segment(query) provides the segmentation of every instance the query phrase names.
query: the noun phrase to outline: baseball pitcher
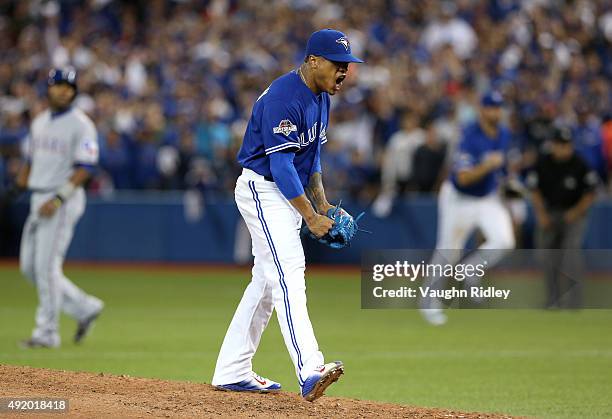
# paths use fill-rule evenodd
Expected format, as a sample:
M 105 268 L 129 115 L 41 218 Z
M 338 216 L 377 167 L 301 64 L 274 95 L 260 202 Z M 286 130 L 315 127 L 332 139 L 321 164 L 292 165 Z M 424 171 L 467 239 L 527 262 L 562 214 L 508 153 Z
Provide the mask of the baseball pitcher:
M 329 119 L 330 97 L 340 91 L 350 62 L 363 62 L 351 54 L 351 47 L 345 35 L 337 30 L 325 29 L 313 33 L 308 42 L 304 62 L 299 68 L 276 79 L 261 95 L 255 103 L 238 157 L 243 170 L 235 189 L 236 203 L 251 235 L 254 264 L 251 281 L 245 291 L 224 339 L 218 358 L 212 384 L 222 390 L 267 392 L 280 390 L 280 384 L 255 374 L 252 369 L 252 360 L 266 326 L 275 308 L 284 340 L 294 364 L 302 395 L 308 401 L 316 400 L 343 372 L 343 364 L 339 361 L 326 363 L 317 343 L 307 310 L 305 288 L 305 259 L 300 237 L 300 229 L 303 219 L 312 236 L 335 249 L 348 245 L 357 230 L 356 221 L 339 206 L 334 207 L 326 199 L 322 183 L 320 153 L 327 140 L 326 131 Z
M 65 254 L 73 235 L 74 227 L 85 210 L 85 195 L 82 185 L 89 177 L 98 161 L 97 133 L 93 122 L 81 111 L 70 106 L 77 93 L 76 72 L 72 69 L 52 69 L 48 78 L 48 96 L 49 108 L 33 119 L 25 145 L 26 163 L 22 166 L 17 179 L 17 187 L 31 190 L 30 212 L 25 225 L 21 242 L 20 257 L 21 269 L 26 278 L 34 284 L 38 293 L 38 306 L 35 318 L 35 328 L 30 339 L 23 341 L 22 346 L 27 348 L 56 347 L 60 346 L 59 323 L 60 309 L 78 321 L 74 342 L 80 343 L 103 308 L 103 302 L 81 290 L 65 276 L 62 270 Z

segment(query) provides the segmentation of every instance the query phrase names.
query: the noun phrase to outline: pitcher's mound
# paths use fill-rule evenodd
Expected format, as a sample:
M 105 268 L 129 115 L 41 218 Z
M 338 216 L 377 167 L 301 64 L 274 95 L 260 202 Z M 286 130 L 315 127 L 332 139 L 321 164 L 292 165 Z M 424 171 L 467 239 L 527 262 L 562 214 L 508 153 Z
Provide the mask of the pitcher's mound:
M 318 417 L 333 418 L 368 418 L 372 417 L 391 418 L 502 418 L 509 416 L 489 414 L 470 413 L 417 407 L 325 396 L 312 403 L 304 401 L 297 394 L 286 392 L 271 394 L 250 394 L 218 391 L 208 384 L 172 381 L 124 376 L 32 368 L 28 367 L 0 365 L 0 398 L 61 398 L 69 400 L 69 412 L 60 417 L 84 418 L 101 417 L 127 418 L 146 417 L 175 417 L 206 418 L 210 417 L 289 418 Z

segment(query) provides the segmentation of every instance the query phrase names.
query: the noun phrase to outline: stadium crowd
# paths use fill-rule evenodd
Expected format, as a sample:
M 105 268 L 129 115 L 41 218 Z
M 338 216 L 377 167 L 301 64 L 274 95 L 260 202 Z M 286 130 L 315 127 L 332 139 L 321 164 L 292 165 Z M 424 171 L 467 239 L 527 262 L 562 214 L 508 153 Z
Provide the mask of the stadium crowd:
M 254 101 L 274 78 L 300 65 L 307 37 L 317 28 L 332 27 L 343 30 L 351 41 L 354 54 L 365 59 L 367 64 L 353 67 L 340 95 L 332 99 L 333 110 L 323 167 L 334 167 L 334 176 L 324 178 L 329 196 L 341 191 L 368 202 L 390 183 L 399 183 L 404 191 L 434 191 L 448 166 L 448 156 L 459 139 L 461 126 L 477 116 L 480 94 L 492 88 L 502 91 L 506 101 L 506 120 L 513 133 L 515 146 L 524 168 L 533 163 L 535 154 L 544 147 L 553 123 L 571 126 L 576 147 L 606 182 L 612 167 L 612 3 L 604 0 L 459 0 L 455 2 L 384 0 L 351 1 L 291 0 L 263 2 L 254 0 L 134 1 L 102 0 L 3 1 L 0 7 L 0 184 L 6 187 L 16 172 L 20 155 L 20 142 L 27 133 L 30 119 L 45 107 L 46 78 L 49 67 L 72 65 L 79 71 L 79 94 L 75 103 L 92 116 L 100 133 L 101 163 L 91 189 L 102 194 L 118 189 L 198 189 L 211 194 L 231 194 L 239 170 L 235 158 Z

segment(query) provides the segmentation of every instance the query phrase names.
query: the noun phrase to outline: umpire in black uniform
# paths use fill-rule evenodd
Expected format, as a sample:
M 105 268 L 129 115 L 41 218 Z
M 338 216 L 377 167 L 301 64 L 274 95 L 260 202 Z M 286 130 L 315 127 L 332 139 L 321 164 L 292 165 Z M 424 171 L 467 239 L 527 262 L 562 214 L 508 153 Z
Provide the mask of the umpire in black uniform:
M 571 132 L 568 128 L 556 128 L 552 133 L 550 144 L 550 152 L 540 155 L 533 172 L 529 175 L 529 183 L 532 188 L 533 203 L 537 221 L 536 243 L 540 249 L 544 249 L 541 254 L 545 268 L 545 272 L 548 289 L 546 308 L 566 307 L 571 308 L 579 308 L 582 303 L 582 265 L 581 248 L 587 220 L 587 213 L 595 198 L 595 190 L 598 180 L 597 175 L 574 150 Z

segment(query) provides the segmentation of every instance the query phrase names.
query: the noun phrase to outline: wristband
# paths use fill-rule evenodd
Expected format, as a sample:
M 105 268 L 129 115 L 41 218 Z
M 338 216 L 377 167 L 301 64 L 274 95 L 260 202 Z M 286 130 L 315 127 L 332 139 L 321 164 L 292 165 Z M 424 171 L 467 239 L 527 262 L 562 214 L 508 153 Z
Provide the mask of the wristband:
M 57 195 L 53 198 L 53 201 L 57 208 L 61 207 L 63 205 L 64 201 L 61 196 Z
M 69 199 L 74 193 L 76 189 L 76 188 L 73 183 L 69 181 L 61 187 L 60 187 L 58 191 L 57 190 L 56 198 L 59 198 L 62 203 Z

